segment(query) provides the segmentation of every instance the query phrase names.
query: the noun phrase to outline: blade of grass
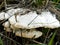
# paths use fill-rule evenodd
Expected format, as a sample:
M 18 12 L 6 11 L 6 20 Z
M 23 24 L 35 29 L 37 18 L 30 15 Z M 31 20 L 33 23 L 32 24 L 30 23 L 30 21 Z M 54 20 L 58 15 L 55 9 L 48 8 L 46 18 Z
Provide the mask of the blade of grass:
M 53 2 L 57 2 L 57 0 L 53 0 Z
M 28 44 L 31 45 L 41 45 L 39 44 Z M 47 45 L 45 44 L 40 44 L 43 45 Z
M 56 4 L 57 2 L 57 5 L 60 1 L 60 0 L 57 0 Z
M 35 0 L 35 3 L 40 6 L 41 4 L 42 6 L 42 1 L 44 0 Z
M 53 42 L 57 31 L 55 31 L 53 35 L 48 44 L 49 45 L 53 45 Z
M 3 45 L 3 42 L 0 36 L 0 45 Z

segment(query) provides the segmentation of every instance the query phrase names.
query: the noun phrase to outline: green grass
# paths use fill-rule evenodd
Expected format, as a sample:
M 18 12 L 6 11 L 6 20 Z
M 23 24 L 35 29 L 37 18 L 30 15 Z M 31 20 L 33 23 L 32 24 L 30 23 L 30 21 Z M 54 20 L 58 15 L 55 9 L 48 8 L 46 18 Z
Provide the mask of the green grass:
M 0 45 L 3 45 L 3 42 L 0 36 Z
M 55 31 L 53 35 L 48 44 L 49 45 L 53 45 L 54 39 L 57 31 Z

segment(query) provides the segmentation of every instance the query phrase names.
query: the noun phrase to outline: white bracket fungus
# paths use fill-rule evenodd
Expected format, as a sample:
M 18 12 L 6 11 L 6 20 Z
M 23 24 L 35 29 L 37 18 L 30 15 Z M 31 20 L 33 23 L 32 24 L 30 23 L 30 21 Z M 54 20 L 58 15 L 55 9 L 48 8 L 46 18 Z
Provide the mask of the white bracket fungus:
M 27 32 L 26 31 L 24 32 L 24 30 L 22 31 L 22 37 L 25 37 L 25 38 L 32 38 L 35 35 L 35 38 L 37 38 L 40 37 L 42 35 L 42 32 L 36 30 L 34 28 L 38 28 L 38 27 L 44 27 L 44 28 L 52 28 L 52 29 L 60 27 L 60 22 L 56 19 L 56 16 L 55 16 L 56 15 L 51 13 L 50 11 L 44 11 L 44 12 L 41 12 L 41 14 L 37 14 L 36 11 L 31 11 L 29 13 L 23 14 L 24 13 L 26 12 L 26 9 L 18 8 L 17 9 L 12 9 L 7 11 L 6 13 L 5 12 L 2 12 L 0 13 L 0 20 L 7 19 L 9 18 L 9 20 L 7 22 L 3 23 L 3 25 L 5 28 L 4 29 L 9 32 L 13 31 L 16 35 L 21 37 L 21 29 L 28 29 L 31 30 L 29 32 Z M 17 15 L 16 13 L 18 13 Z M 23 15 L 21 15 L 22 13 Z M 15 15 L 16 14 L 16 15 Z M 33 29 L 32 28 L 33 28 Z M 12 29 L 12 30 L 11 30 Z M 32 30 L 32 31 L 31 31 Z
M 23 30 L 22 33 L 22 37 L 29 38 L 37 38 L 41 36 L 42 34 L 42 32 L 38 31 L 35 29 L 30 29 L 30 31 L 27 31 Z M 15 33 L 16 36 L 20 36 L 21 38 L 21 30 L 17 31 Z
M 49 28 L 53 28 L 51 29 L 60 27 L 60 23 L 56 18 L 54 15 L 55 14 L 52 14 L 48 11 L 44 11 L 46 12 L 42 12 L 39 16 L 36 12 L 30 12 L 24 15 L 18 15 L 17 14 L 16 19 L 15 21 L 15 16 L 12 16 L 9 20 L 11 24 L 12 25 L 13 25 L 17 28 L 24 28 L 28 29 L 41 27 Z M 16 21 L 17 19 L 17 23 Z

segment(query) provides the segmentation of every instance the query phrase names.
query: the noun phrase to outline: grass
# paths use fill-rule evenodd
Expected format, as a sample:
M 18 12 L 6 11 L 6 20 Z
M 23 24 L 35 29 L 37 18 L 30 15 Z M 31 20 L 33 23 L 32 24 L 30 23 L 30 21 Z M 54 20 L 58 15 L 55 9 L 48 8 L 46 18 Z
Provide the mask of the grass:
M 57 31 L 55 31 L 53 35 L 48 44 L 49 45 L 53 45 L 54 39 Z
M 3 45 L 3 42 L 0 36 L 0 45 Z

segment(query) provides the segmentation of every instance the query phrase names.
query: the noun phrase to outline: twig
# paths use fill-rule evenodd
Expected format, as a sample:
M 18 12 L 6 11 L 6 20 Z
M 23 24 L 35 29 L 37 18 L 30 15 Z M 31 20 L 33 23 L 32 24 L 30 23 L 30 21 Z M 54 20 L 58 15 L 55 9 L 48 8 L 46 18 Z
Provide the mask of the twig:
M 17 7 L 18 7 L 19 4 L 17 4 L 17 5 L 8 9 L 3 10 L 0 12 L 5 12 L 11 9 L 13 9 Z
M 16 5 L 13 7 L 9 9 L 6 9 L 8 5 L 6 4 L 6 0 L 4 0 L 5 6 L 5 10 L 1 11 L 3 12 L 4 11 L 5 12 L 9 10 L 20 6 L 20 2 Z
M 33 39 L 29 39 L 29 41 L 32 41 L 36 43 L 41 45 L 42 43 L 34 40 L 35 36 L 35 35 L 31 38 Z
M 23 45 L 23 37 L 21 40 L 21 45 Z M 21 31 L 21 38 L 23 36 L 22 33 L 22 28 Z
M 5 7 L 5 11 L 7 9 L 7 5 L 6 0 L 4 0 Z
M 21 44 L 10 38 L 1 33 L 0 34 L 0 35 L 16 43 L 20 45 L 21 45 Z
M 5 30 L 5 34 L 8 38 L 7 32 Z M 8 40 L 6 40 L 7 44 L 8 45 Z
M 57 41 L 55 45 L 58 45 L 59 41 Z
M 35 16 L 33 20 L 32 18 L 32 21 L 27 25 L 29 26 L 38 16 L 37 14 L 36 18 Z
M 9 18 L 0 22 L 0 25 L 9 20 L 10 17 L 12 17 L 11 15 Z M 10 15 L 9 13 L 8 15 Z M 15 14 L 15 16 L 16 16 L 16 15 Z
M 60 9 L 58 7 L 57 10 L 58 11 L 60 12 Z
M 56 11 L 58 10 L 54 8 L 56 7 L 50 6 L 48 9 L 52 12 L 59 16 L 60 16 L 60 12 L 58 11 Z
M 9 20 L 7 19 L 2 21 L 1 20 L 0 25 Z
M 52 35 L 54 33 L 51 33 L 47 38 L 49 39 Z
M 0 10 L 3 6 L 4 8 L 4 2 L 2 2 L 0 6 Z
M 28 5 L 24 7 L 28 7 L 31 6 L 34 2 L 33 0 L 29 5 Z
M 46 3 L 44 7 L 45 10 L 48 6 L 49 0 L 46 0 L 45 3 Z
M 43 43 L 33 40 L 32 41 L 38 44 L 42 44 Z
M 50 31 L 50 28 L 47 33 L 45 38 L 44 43 L 46 43 L 47 38 Z
M 58 11 L 56 11 L 58 10 L 52 7 L 54 6 L 52 6 L 48 8 L 49 10 L 50 11 L 54 13 L 60 18 L 60 12 Z M 59 20 L 60 20 L 60 19 L 59 18 Z
M 22 0 L 22 3 L 25 4 L 25 0 Z

